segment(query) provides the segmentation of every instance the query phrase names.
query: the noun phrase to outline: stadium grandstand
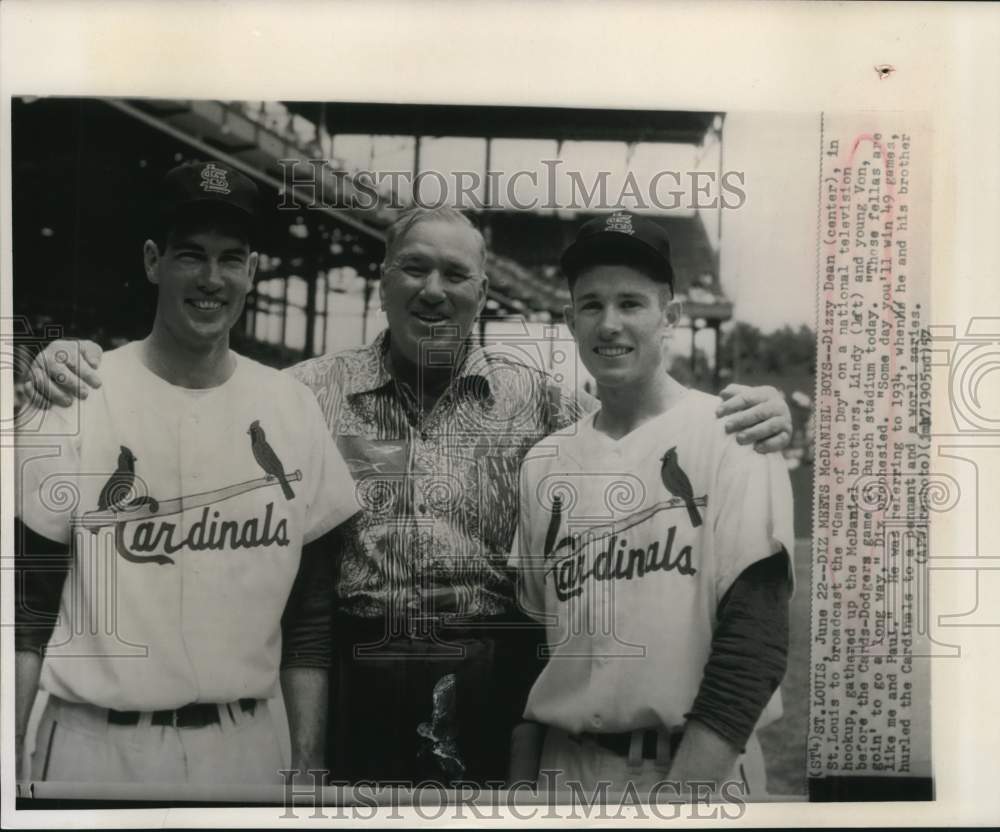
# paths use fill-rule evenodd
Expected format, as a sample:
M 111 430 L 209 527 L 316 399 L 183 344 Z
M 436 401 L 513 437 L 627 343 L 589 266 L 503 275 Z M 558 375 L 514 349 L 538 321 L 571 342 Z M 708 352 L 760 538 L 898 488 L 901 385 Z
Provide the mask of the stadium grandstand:
M 27 317 L 33 333 L 44 333 L 51 324 L 109 346 L 137 336 L 146 326 L 155 301 L 141 269 L 141 246 L 147 230 L 145 196 L 168 169 L 186 159 L 218 158 L 242 169 L 260 184 L 266 213 L 258 278 L 237 333 L 238 349 L 279 367 L 309 356 L 370 341 L 383 326 L 375 291 L 385 229 L 400 211 L 396 192 L 380 191 L 375 205 L 358 207 L 345 200 L 316 199 L 318 188 L 350 195 L 358 172 L 336 154 L 339 136 L 403 136 L 410 144 L 412 173 L 421 172 L 421 143 L 444 136 L 476 140 L 486 148 L 481 172 L 486 180 L 495 141 L 586 142 L 718 146 L 718 169 L 721 174 L 723 114 L 707 112 L 642 112 L 608 109 L 144 99 L 21 98 L 13 100 L 13 224 L 16 309 Z M 478 333 L 484 340 L 499 322 L 521 320 L 536 326 L 559 326 L 569 293 L 558 267 L 559 253 L 593 211 L 533 211 L 499 205 L 471 212 L 489 242 L 490 299 Z M 715 357 L 720 325 L 732 317 L 732 307 L 718 281 L 721 208 L 715 212 L 659 213 L 650 216 L 665 227 L 672 242 L 679 298 L 684 299 L 693 371 L 697 331 L 712 330 L 711 373 L 717 386 L 719 367 Z M 288 160 L 298 160 L 289 181 Z

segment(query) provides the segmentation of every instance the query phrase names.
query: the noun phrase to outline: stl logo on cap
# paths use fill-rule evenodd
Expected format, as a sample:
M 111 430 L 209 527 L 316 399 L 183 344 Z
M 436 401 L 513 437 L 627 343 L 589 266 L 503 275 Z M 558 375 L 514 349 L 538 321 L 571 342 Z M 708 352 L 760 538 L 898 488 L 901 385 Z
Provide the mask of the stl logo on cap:
M 222 168 L 217 167 L 214 163 L 210 163 L 205 166 L 201 173 L 202 182 L 200 187 L 207 192 L 212 192 L 227 195 L 231 193 L 228 177 L 228 171 Z
M 631 235 L 635 233 L 632 224 L 632 218 L 631 214 L 621 211 L 616 211 L 606 220 L 605 231 L 609 231 L 628 234 Z

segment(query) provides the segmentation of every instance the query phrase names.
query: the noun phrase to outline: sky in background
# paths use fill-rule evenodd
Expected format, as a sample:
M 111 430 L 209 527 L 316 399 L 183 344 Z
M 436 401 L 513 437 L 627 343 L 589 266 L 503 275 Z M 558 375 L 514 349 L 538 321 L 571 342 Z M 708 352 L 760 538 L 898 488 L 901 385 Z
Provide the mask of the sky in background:
M 767 331 L 787 324 L 796 327 L 804 323 L 815 329 L 817 225 L 819 174 L 820 114 L 797 115 L 729 113 L 724 126 L 724 168 L 745 171 L 747 200 L 743 207 L 723 212 L 721 268 L 722 287 L 734 302 L 734 315 Z
M 723 171 L 743 172 L 746 201 L 742 206 L 721 211 L 721 283 L 734 305 L 734 318 L 769 331 L 784 325 L 814 325 L 815 299 L 816 218 L 818 189 L 819 116 L 733 112 L 725 117 L 721 150 Z M 545 201 L 548 171 L 541 160 L 560 160 L 558 172 L 577 171 L 585 183 L 592 183 L 599 171 L 608 171 L 608 194 L 618 195 L 629 171 L 644 185 L 659 171 L 718 171 L 720 146 L 712 134 L 702 146 L 640 143 L 635 145 L 613 142 L 564 142 L 528 140 L 494 140 L 491 151 L 491 169 L 509 176 L 516 170 L 536 171 L 540 185 L 536 188 L 523 176 L 519 179 L 515 197 L 523 202 L 536 198 Z M 332 152 L 350 169 L 411 171 L 414 160 L 413 138 L 404 136 L 361 136 L 337 135 Z M 459 170 L 484 171 L 486 151 L 485 140 L 461 138 L 424 138 L 421 143 L 419 168 L 447 173 Z M 700 211 L 712 245 L 718 245 L 718 211 Z M 557 177 L 556 202 L 570 202 L 569 176 L 561 175 Z M 672 212 L 651 208 L 654 213 L 692 214 L 687 206 Z M 425 199 L 435 199 L 437 186 L 429 181 Z M 662 187 L 662 195 L 672 186 L 669 180 Z

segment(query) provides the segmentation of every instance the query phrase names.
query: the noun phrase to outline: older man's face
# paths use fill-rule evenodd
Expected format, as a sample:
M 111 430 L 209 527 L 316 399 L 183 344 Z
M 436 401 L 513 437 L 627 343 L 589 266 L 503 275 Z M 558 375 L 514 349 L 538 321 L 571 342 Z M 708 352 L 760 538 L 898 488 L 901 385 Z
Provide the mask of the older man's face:
M 483 269 L 481 243 L 476 233 L 469 227 L 441 220 L 427 220 L 413 225 L 396 247 L 391 262 L 387 263 L 380 285 L 380 296 L 387 315 L 393 348 L 414 362 L 432 366 L 442 359 L 430 357 L 435 350 L 451 350 L 468 336 L 486 300 L 487 281 Z

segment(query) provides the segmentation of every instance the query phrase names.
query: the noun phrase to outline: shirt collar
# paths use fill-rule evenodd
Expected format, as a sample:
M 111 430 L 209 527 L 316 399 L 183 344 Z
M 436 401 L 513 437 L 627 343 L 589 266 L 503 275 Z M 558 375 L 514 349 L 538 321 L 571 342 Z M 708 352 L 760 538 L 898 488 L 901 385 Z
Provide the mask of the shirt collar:
M 381 332 L 371 344 L 361 349 L 362 361 L 356 372 L 350 374 L 343 387 L 345 395 L 350 396 L 376 391 L 394 383 L 394 379 L 387 367 L 386 359 L 389 346 L 390 331 L 386 329 Z M 489 377 L 492 358 L 488 351 L 479 346 L 471 345 L 453 383 L 456 389 L 466 392 L 479 399 L 487 399 L 491 394 Z

